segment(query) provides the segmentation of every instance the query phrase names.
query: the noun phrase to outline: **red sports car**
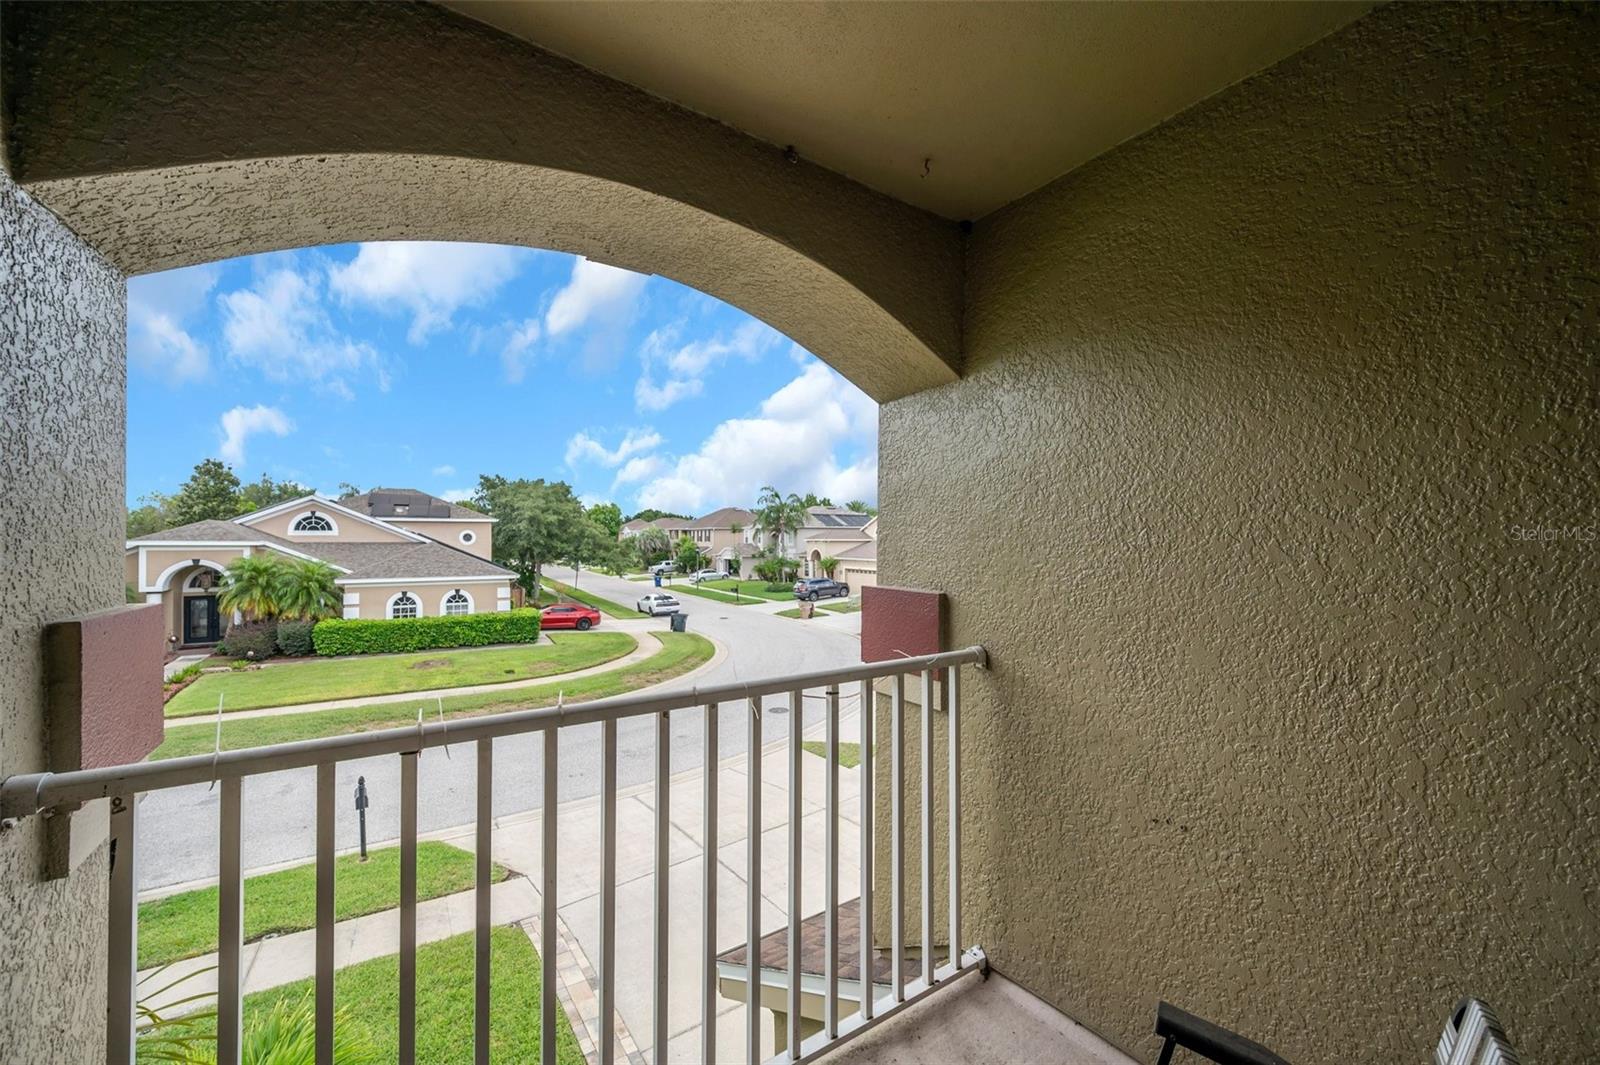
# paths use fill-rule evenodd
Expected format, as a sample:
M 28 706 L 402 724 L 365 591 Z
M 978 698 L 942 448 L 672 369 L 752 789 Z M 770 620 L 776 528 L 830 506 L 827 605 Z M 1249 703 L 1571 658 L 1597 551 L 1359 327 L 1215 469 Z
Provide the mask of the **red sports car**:
M 584 604 L 563 602 L 542 608 L 541 629 L 556 629 L 569 628 L 585 631 L 600 623 L 601 615 L 599 611 Z

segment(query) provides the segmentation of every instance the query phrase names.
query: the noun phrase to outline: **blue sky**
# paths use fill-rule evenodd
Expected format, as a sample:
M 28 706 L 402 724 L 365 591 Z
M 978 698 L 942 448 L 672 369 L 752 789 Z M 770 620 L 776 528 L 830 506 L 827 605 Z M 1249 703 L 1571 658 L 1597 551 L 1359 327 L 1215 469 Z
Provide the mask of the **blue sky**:
M 741 311 L 690 288 L 560 253 L 477 244 L 386 242 L 271 253 L 136 278 L 129 281 L 128 500 L 175 489 L 203 457 L 222 457 L 244 481 L 268 474 L 332 493 L 339 483 L 414 487 L 455 499 L 469 494 L 480 473 L 567 480 L 586 501 L 614 500 L 627 514 L 646 506 L 697 514 L 725 505 L 751 505 L 760 486 L 876 502 L 877 406 L 799 345 Z

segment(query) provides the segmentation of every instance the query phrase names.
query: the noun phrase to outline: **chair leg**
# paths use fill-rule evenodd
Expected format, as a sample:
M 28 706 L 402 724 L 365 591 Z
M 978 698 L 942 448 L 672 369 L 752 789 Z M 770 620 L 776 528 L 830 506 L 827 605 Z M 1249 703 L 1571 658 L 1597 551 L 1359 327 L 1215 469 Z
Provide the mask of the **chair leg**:
M 1175 1038 L 1169 1037 L 1165 1042 L 1156 1065 L 1170 1065 L 1176 1044 Z

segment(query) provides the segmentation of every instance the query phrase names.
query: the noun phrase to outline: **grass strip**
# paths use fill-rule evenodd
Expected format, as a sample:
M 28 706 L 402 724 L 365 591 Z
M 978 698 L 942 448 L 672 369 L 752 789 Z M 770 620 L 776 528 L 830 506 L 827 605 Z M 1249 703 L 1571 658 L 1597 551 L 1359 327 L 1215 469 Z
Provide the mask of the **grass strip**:
M 792 601 L 794 597 L 791 584 L 784 584 L 781 588 L 774 590 L 767 588 L 767 582 L 759 579 L 724 579 L 704 583 L 698 587 L 731 593 L 736 585 L 740 595 L 753 596 L 772 601 Z
M 474 1039 L 474 933 L 469 932 L 417 948 L 416 1061 L 435 1063 L 469 1060 Z M 490 1060 L 500 1065 L 532 1065 L 539 1061 L 541 1037 L 541 976 L 539 955 L 520 926 L 495 927 L 490 934 Z M 345 1021 L 365 1028 L 381 1062 L 398 1059 L 398 955 L 388 955 L 337 970 L 334 983 L 335 1006 L 346 1010 Z M 310 978 L 244 996 L 243 1019 L 247 1033 L 281 1002 L 299 1003 L 314 993 L 314 979 Z M 557 1004 L 557 1065 L 585 1065 L 585 1059 L 566 1013 Z M 213 1018 L 195 1022 L 192 1031 L 215 1031 Z M 142 1052 L 137 1060 L 154 1065 L 156 1057 Z
M 562 597 L 588 605 L 613 618 L 635 618 L 639 616 L 637 610 L 624 606 L 602 597 L 549 578 L 545 577 L 542 581 Z
M 450 718 L 554 705 L 560 694 L 569 703 L 625 694 L 681 675 L 708 660 L 715 651 L 710 641 L 693 633 L 654 633 L 663 649 L 642 661 L 618 670 L 500 692 L 484 692 L 441 697 L 445 717 Z M 415 724 L 419 705 L 415 703 L 389 703 L 320 711 L 222 720 L 221 749 L 233 750 L 317 737 L 348 734 Z M 212 728 L 192 726 L 168 729 L 165 740 L 150 757 L 157 760 L 212 752 L 215 737 Z M 423 702 L 428 720 L 438 720 L 437 702 L 431 699 Z
M 712 589 L 702 585 L 683 584 L 672 586 L 670 590 L 675 593 L 679 592 L 713 600 L 734 605 L 748 605 L 769 601 L 762 598 L 750 596 L 742 593 L 737 595 Z
M 860 602 L 856 600 L 837 604 L 815 604 L 817 609 L 840 614 L 860 612 Z M 789 609 L 776 612 L 776 616 L 797 619 L 803 617 L 799 607 Z
M 843 768 L 857 768 L 860 764 L 860 744 L 851 742 L 840 742 L 837 762 Z M 826 760 L 826 744 L 822 741 L 802 741 L 802 749 Z
M 486 649 L 449 649 L 398 655 L 381 655 L 276 664 L 258 669 L 205 674 L 176 695 L 166 706 L 167 718 L 215 714 L 219 695 L 227 712 L 328 700 L 528 680 L 595 666 L 633 652 L 638 642 L 625 633 L 565 634 L 550 634 L 551 643 Z
M 139 904 L 138 967 L 146 969 L 218 950 L 218 888 L 212 885 Z M 268 935 L 301 931 L 314 926 L 316 874 L 314 862 L 246 878 L 244 886 L 244 941 L 252 942 Z M 399 848 L 388 847 L 369 851 L 369 860 L 363 864 L 355 853 L 336 858 L 336 918 L 341 921 L 393 908 L 399 905 Z M 417 898 L 422 901 L 470 889 L 474 883 L 474 855 L 439 841 L 422 841 L 417 846 Z M 504 880 L 508 870 L 495 864 L 494 881 Z

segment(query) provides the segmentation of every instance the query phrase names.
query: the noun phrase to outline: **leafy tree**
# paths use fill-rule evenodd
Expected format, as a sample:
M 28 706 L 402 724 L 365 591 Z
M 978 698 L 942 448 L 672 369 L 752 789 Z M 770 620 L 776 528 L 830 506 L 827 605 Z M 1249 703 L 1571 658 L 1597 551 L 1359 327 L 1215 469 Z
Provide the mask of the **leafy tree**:
M 834 572 L 840 561 L 835 557 L 830 556 L 819 559 L 819 566 L 827 577 L 831 579 L 834 577 Z
M 235 559 L 228 564 L 219 601 L 220 608 L 225 611 L 238 611 L 248 619 L 261 620 L 275 618 L 280 612 L 280 592 L 283 585 L 283 564 L 272 556 L 254 555 Z
M 259 481 L 244 485 L 238 493 L 238 513 L 263 509 L 284 502 L 313 494 L 313 490 L 289 480 L 276 482 L 264 472 Z
M 349 482 L 340 482 L 337 489 L 340 498 L 342 499 L 362 494 L 362 489 L 358 486 Z
M 582 506 L 567 483 L 525 479 L 511 480 L 498 476 L 482 475 L 473 500 L 474 508 L 498 519 L 493 541 L 494 560 L 516 571 L 524 590 L 536 598 L 543 566 L 567 556 L 578 542 L 587 519 Z
M 647 526 L 633 538 L 642 561 L 647 566 L 663 560 L 671 554 L 672 546 L 670 538 L 665 531 L 652 524 Z
M 305 620 L 317 620 L 336 616 L 341 612 L 342 594 L 336 582 L 337 574 L 333 567 L 320 560 L 306 559 L 280 564 L 279 584 L 276 593 L 277 605 L 281 616 Z
M 801 500 L 803 506 L 807 508 L 814 507 L 833 507 L 834 505 L 829 497 L 821 497 L 808 492 Z
M 126 522 L 126 537 L 132 538 L 160 531 L 176 524 L 171 518 L 171 497 L 159 493 L 153 492 L 139 498 L 139 507 L 128 512 Z
M 846 504 L 846 509 L 858 513 L 874 516 L 878 515 L 878 509 L 862 500 L 853 500 Z
M 195 466 L 191 476 L 171 499 L 169 517 L 176 526 L 204 520 L 227 520 L 240 513 L 240 481 L 227 465 L 216 459 L 206 459 Z
M 691 573 L 701 569 L 704 556 L 691 536 L 685 534 L 680 537 L 675 546 L 675 560 L 679 573 Z
M 565 560 L 573 567 L 575 581 L 585 563 L 592 569 L 620 569 L 625 550 L 613 532 L 593 519 L 593 507 L 579 524 L 575 541 Z M 620 510 L 613 506 L 613 510 L 620 527 Z
M 591 521 L 609 534 L 614 541 L 619 537 L 623 522 L 621 510 L 615 503 L 606 502 L 594 504 L 588 508 L 587 515 Z
M 684 520 L 692 520 L 691 516 L 661 510 L 653 508 L 646 508 L 627 517 L 625 521 L 643 520 L 647 522 L 654 522 L 664 518 L 676 518 Z

